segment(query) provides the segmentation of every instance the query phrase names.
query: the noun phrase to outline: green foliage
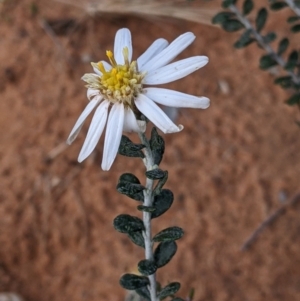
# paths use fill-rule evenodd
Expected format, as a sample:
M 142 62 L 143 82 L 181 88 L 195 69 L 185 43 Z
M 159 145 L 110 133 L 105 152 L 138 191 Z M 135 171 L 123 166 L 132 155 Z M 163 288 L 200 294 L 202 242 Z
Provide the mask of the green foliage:
M 300 20 L 300 17 L 298 16 L 290 16 L 289 18 L 288 16 L 287 22 L 289 23 L 293 23 L 299 20 Z
M 167 297 L 175 294 L 179 290 L 181 285 L 180 284 L 179 282 L 174 282 L 170 283 L 161 290 L 158 294 L 158 298 L 161 300 Z
M 283 38 L 280 42 L 278 46 L 277 54 L 280 55 L 282 55 L 287 49 L 289 45 L 289 41 L 288 38 Z
M 116 217 L 113 222 L 114 227 L 118 232 L 125 233 L 137 232 L 138 231 L 144 230 L 144 224 L 142 220 L 140 218 L 126 214 L 121 214 Z
M 137 157 L 144 158 L 145 156 L 144 154 L 141 150 L 146 147 L 142 144 L 134 144 L 129 138 L 124 135 L 123 134 L 121 140 L 120 145 L 118 151 L 119 154 L 124 156 L 131 157 Z
M 286 102 L 287 104 L 291 106 L 295 105 L 299 105 L 300 103 L 300 93 L 298 93 L 294 95 L 289 98 Z
M 156 128 L 154 127 L 153 126 L 151 133 L 151 138 L 149 142 L 150 144 L 150 149 L 151 147 L 154 163 L 154 164 L 159 165 L 163 157 L 163 156 L 165 149 L 165 143 L 162 137 L 162 136 L 159 135 Z
M 163 189 L 160 194 L 156 195 L 154 198 L 153 205 L 152 205 L 155 209 L 155 210 L 151 215 L 151 219 L 156 218 L 160 216 L 168 210 L 171 206 L 173 202 L 174 197 L 172 191 L 171 191 L 167 189 Z
M 237 1 L 238 0 L 224 0 L 222 3 L 222 7 L 225 8 L 227 8 L 231 5 L 235 5 Z
M 274 59 L 272 55 L 266 54 L 268 55 L 264 55 L 260 58 L 260 62 L 259 65 L 261 69 L 266 70 L 276 65 L 277 65 L 277 63 L 275 59 Z
M 243 4 L 243 14 L 246 16 L 247 15 L 253 10 L 254 6 L 253 0 L 245 0 Z
M 145 286 L 140 288 L 139 288 L 135 290 L 137 294 L 143 298 L 144 299 L 148 301 L 151 301 L 151 298 L 150 293 L 147 287 Z
M 155 207 L 151 207 L 142 205 L 138 205 L 140 206 L 137 206 L 137 208 L 139 211 L 152 213 L 153 212 L 157 209 Z
M 281 87 L 285 89 L 293 87 L 294 84 L 291 76 L 282 76 L 284 77 L 279 77 L 274 80 L 274 83 L 281 86 Z
M 223 29 L 228 32 L 234 32 L 239 30 L 243 28 L 244 28 L 244 26 L 239 20 L 235 19 L 230 19 L 226 21 L 221 24 Z
M 156 263 L 150 260 L 148 260 L 144 259 L 146 260 L 141 260 L 138 264 L 138 271 L 143 275 L 147 276 L 151 275 L 155 273 L 157 269 Z
M 273 42 L 276 38 L 277 37 L 275 33 L 273 32 L 268 33 L 265 37 L 264 35 L 263 39 L 265 43 L 269 43 Z
M 149 283 L 149 281 L 147 277 L 135 275 L 136 274 L 124 274 L 120 279 L 120 281 L 119 282 L 122 287 L 128 290 L 136 290 L 142 287 L 144 287 L 148 285 Z
M 291 27 L 291 31 L 294 33 L 296 33 L 300 32 L 300 24 L 297 24 Z
M 261 8 L 258 13 L 255 21 L 256 27 L 257 32 L 260 32 L 263 28 L 265 25 L 268 15 L 268 13 L 266 9 L 265 8 Z
M 283 9 L 283 8 L 287 7 L 287 3 L 283 1 L 279 1 L 279 2 L 272 3 L 270 6 L 271 9 L 276 11 L 279 10 Z
M 127 233 L 128 236 L 133 243 L 143 248 L 145 248 L 144 238 L 142 234 L 142 231 L 138 231 L 134 232 L 131 232 Z
M 168 242 L 163 242 L 159 244 L 155 250 L 154 255 L 154 260 L 158 268 L 165 266 L 172 258 L 175 254 L 177 250 L 177 245 L 175 241 L 170 241 Z
M 214 24 L 222 24 L 227 21 L 231 19 L 231 18 L 236 16 L 235 15 L 233 12 L 223 11 L 225 12 L 221 12 L 217 14 L 217 15 L 213 17 L 212 22 Z
M 252 37 L 252 31 L 251 29 L 247 29 L 241 36 L 239 40 L 238 40 L 234 43 L 234 47 L 238 49 L 241 48 L 245 47 L 252 43 L 254 41 L 255 41 Z
M 143 190 L 146 188 L 142 185 L 138 183 L 140 183 L 137 177 L 132 174 L 128 173 L 125 173 L 120 177 L 116 188 L 118 192 L 138 201 L 143 201 L 144 199 Z
M 169 172 L 165 171 L 164 177 L 158 181 L 158 182 L 153 192 L 154 196 L 160 194 L 162 190 L 162 189 L 166 182 L 168 178 L 168 173 Z
M 146 171 L 146 174 L 145 172 L 147 178 L 154 180 L 163 179 L 165 177 L 166 171 L 164 171 L 158 168 L 148 171 Z
M 181 238 L 183 236 L 184 232 L 182 228 L 174 226 L 175 227 L 170 227 L 165 229 L 161 231 L 153 237 L 153 241 L 156 242 L 164 242 L 177 240 Z
M 297 66 L 298 60 L 299 54 L 298 56 L 298 52 L 299 51 L 295 50 L 291 52 L 287 60 L 287 62 L 285 66 L 285 69 L 291 71 Z

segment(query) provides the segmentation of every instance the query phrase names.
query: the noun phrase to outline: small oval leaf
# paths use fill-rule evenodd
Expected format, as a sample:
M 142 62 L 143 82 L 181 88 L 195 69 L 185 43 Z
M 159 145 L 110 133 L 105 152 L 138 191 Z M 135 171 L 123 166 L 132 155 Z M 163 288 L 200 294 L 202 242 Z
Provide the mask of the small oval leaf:
M 282 55 L 287 49 L 289 45 L 289 41 L 288 38 L 283 38 L 280 42 L 278 46 L 277 54 L 280 55 Z
M 270 7 L 271 9 L 277 11 L 282 9 L 286 7 L 287 7 L 287 3 L 286 3 L 282 1 L 278 2 L 276 2 L 271 4 Z
M 286 102 L 287 104 L 291 106 L 300 104 L 300 94 L 298 94 L 300 93 L 296 94 L 289 98 Z
M 151 170 L 145 172 L 147 178 L 154 180 L 156 180 L 164 178 L 166 172 L 158 168 Z
M 137 208 L 139 211 L 152 213 L 153 212 L 157 209 L 155 207 L 151 207 L 142 205 L 138 205 L 140 206 L 137 206 Z
M 244 26 L 239 20 L 235 19 L 231 19 L 229 20 L 228 20 L 222 23 L 222 27 L 225 31 L 230 32 L 234 32 L 239 30 L 243 28 L 244 28 Z
M 236 15 L 232 12 L 230 12 L 224 11 L 219 13 L 213 17 L 212 22 L 214 24 L 222 24 L 229 19 L 235 16 Z
M 177 250 L 177 245 L 175 241 L 171 241 L 167 242 L 163 242 L 159 244 L 155 250 L 154 255 L 154 260 L 158 268 L 159 268 L 167 264 L 172 258 L 175 254 Z
M 171 295 L 173 295 L 177 293 L 181 286 L 179 282 L 172 282 L 163 288 L 158 294 L 158 298 L 161 300 Z
M 127 233 L 139 231 L 144 230 L 144 226 L 143 222 L 140 218 L 126 214 L 121 214 L 114 219 L 113 224 L 115 229 L 119 232 L 123 233 Z
M 148 285 L 149 283 L 149 281 L 147 277 L 135 275 L 136 274 L 125 274 L 121 277 L 119 282 L 122 287 L 128 290 L 135 290 Z
M 299 51 L 295 50 L 291 52 L 288 58 L 287 62 L 285 66 L 285 69 L 288 70 L 292 71 L 296 66 L 298 62 L 298 56 L 299 58 L 298 52 Z
M 125 173 L 121 175 L 118 182 L 129 182 L 135 184 L 140 184 L 140 182 L 138 178 L 134 175 L 130 173 Z
M 222 2 L 222 6 L 223 8 L 227 8 L 231 5 L 234 5 L 235 4 L 237 0 L 225 0 Z
M 159 165 L 163 157 L 163 156 L 165 149 L 165 143 L 162 137 L 162 136 L 159 135 L 156 128 L 154 127 L 153 126 L 151 133 L 151 138 L 149 142 L 153 157 L 154 164 Z
M 131 232 L 127 233 L 128 236 L 132 242 L 139 246 L 143 248 L 145 248 L 144 239 L 143 234 L 142 236 L 142 231 L 137 231 L 135 232 Z
M 118 152 L 121 155 L 129 157 L 137 157 L 144 158 L 145 156 L 143 152 L 141 150 L 146 147 L 142 144 L 134 144 L 129 138 L 124 135 L 122 135 L 122 136 L 119 147 Z
M 123 181 L 118 183 L 116 188 L 118 192 L 127 196 L 133 199 L 138 201 L 142 201 L 144 200 L 144 196 L 143 191 L 145 188 L 143 185 L 139 184 L 135 184 L 128 182 Z
M 263 28 L 266 22 L 268 14 L 267 10 L 265 8 L 261 8 L 263 9 L 260 9 L 258 13 L 255 21 L 256 25 L 256 28 L 257 32 L 260 32 Z
M 175 227 L 170 227 L 163 230 L 157 234 L 153 237 L 153 241 L 155 242 L 172 241 L 180 239 L 183 236 L 184 232 L 182 228 L 174 226 Z
M 140 288 L 139 288 L 135 290 L 137 294 L 143 298 L 144 299 L 148 301 L 151 301 L 151 298 L 150 293 L 147 287 L 145 286 Z
M 294 33 L 296 33 L 300 32 L 300 24 L 297 24 L 291 27 L 291 31 Z
M 157 269 L 157 266 L 155 262 L 150 260 L 148 260 L 144 259 L 146 260 L 141 260 L 138 264 L 138 271 L 143 275 L 147 276 L 151 275 L 155 273 Z
M 252 31 L 253 30 L 249 29 L 242 34 L 239 40 L 235 42 L 234 47 L 238 49 L 241 48 L 245 47 L 250 44 L 254 41 L 255 41 L 253 37 L 252 39 Z
M 152 212 L 151 217 L 152 219 L 158 217 L 167 211 L 171 206 L 173 202 L 174 197 L 172 191 L 168 189 L 163 189 L 160 194 L 155 196 L 154 199 L 153 204 L 152 206 L 156 209 L 154 210 L 156 211 Z
M 275 60 L 271 55 L 267 54 L 268 55 L 263 55 L 260 59 L 260 68 L 264 70 L 268 69 L 278 64 L 277 63 Z
M 252 10 L 254 7 L 253 0 L 245 0 L 243 4 L 243 13 L 244 15 L 248 15 Z

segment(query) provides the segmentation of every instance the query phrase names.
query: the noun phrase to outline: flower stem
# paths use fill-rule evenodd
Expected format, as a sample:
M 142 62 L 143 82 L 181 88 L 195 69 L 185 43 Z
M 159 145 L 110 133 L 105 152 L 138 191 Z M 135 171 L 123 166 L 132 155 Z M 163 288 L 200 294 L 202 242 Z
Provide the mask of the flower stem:
M 145 259 L 153 261 L 153 249 L 151 229 L 151 212 L 143 212 L 143 220 L 145 229 L 143 233 L 144 240 L 145 246 Z M 151 149 L 148 141 L 144 133 L 139 133 L 140 140 L 145 146 L 145 157 L 143 160 L 147 171 L 152 170 L 153 168 L 153 158 Z M 153 202 L 153 185 L 154 181 L 148 178 L 147 177 L 144 193 L 144 206 L 148 206 L 151 207 Z M 157 301 L 156 280 L 156 273 L 148 276 L 150 284 L 149 283 L 149 288 L 151 299 L 151 301 Z
M 297 6 L 293 0 L 285 0 L 285 1 L 291 9 L 292 10 L 293 10 L 296 15 L 300 16 L 300 10 L 298 6 Z

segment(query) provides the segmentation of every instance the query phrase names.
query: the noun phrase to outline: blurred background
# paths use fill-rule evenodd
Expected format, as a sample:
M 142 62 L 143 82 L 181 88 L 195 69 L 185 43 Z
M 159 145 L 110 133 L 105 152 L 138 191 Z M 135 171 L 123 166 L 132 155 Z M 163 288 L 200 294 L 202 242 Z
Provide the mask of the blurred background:
M 195 55 L 207 55 L 210 60 L 208 65 L 184 79 L 166 86 L 186 93 L 210 97 L 212 106 L 206 110 L 179 109 L 176 122 L 186 128 L 178 134 L 165 135 L 166 149 L 161 168 L 169 171 L 169 180 L 166 185 L 176 195 L 172 209 L 154 222 L 154 232 L 175 225 L 185 229 L 185 235 L 178 243 L 178 250 L 171 263 L 158 271 L 158 280 L 164 284 L 173 281 L 181 281 L 182 287 L 179 294 L 184 297 L 195 287 L 195 300 L 218 301 L 300 300 L 300 204 L 286 207 L 272 224 L 245 250 L 241 250 L 245 241 L 264 220 L 290 201 L 299 190 L 300 151 L 299 127 L 295 124 L 298 112 L 285 104 L 286 92 L 273 85 L 273 76 L 258 69 L 258 61 L 262 51 L 254 45 L 242 50 L 235 50 L 232 45 L 238 37 L 211 25 L 210 20 L 220 9 L 221 1 L 154 1 L 114 0 L 93 2 L 83 1 L 1 0 L 0 8 L 0 292 L 16 292 L 27 301 L 124 300 L 126 293 L 117 283 L 123 273 L 136 271 L 136 263 L 143 258 L 143 252 L 125 236 L 115 231 L 112 225 L 114 217 L 122 213 L 137 215 L 136 207 L 138 203 L 117 193 L 115 189 L 118 178 L 123 172 L 132 172 L 144 181 L 144 168 L 141 160 L 118 156 L 111 170 L 106 173 L 100 169 L 103 136 L 94 154 L 81 164 L 76 161 L 90 122 L 89 118 L 72 146 L 67 147 L 64 142 L 87 101 L 85 84 L 80 79 L 83 74 L 92 71 L 90 62 L 104 59 L 106 50 L 113 49 L 114 35 L 119 28 L 126 27 L 131 29 L 135 59 L 156 39 L 162 37 L 171 41 L 184 32 L 192 31 L 197 37 L 194 43 L 178 57 L 183 58 Z M 271 22 L 270 26 L 280 26 L 281 14 Z M 130 135 L 133 141 L 139 141 L 135 135 Z

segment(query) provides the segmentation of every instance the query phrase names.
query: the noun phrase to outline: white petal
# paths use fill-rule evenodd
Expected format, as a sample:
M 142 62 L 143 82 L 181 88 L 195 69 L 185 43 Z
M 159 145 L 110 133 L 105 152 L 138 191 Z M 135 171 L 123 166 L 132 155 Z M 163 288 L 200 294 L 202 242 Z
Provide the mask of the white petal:
M 115 37 L 114 52 L 114 56 L 117 63 L 122 65 L 126 62 L 124 62 L 123 50 L 126 46 L 128 49 L 128 56 L 129 62 L 131 62 L 132 56 L 132 44 L 131 35 L 130 31 L 126 28 L 125 28 L 118 30 Z
M 169 45 L 168 41 L 162 38 L 155 40 L 149 47 L 137 60 L 138 67 L 140 71 L 143 71 L 143 66 L 153 57 L 159 53 Z
M 145 132 L 146 127 L 146 123 L 144 121 L 140 121 L 138 122 L 132 110 L 130 109 L 125 109 L 124 122 L 123 131 L 128 132 Z
M 166 133 L 172 133 L 181 131 L 184 127 L 182 125 L 176 126 L 166 114 L 150 99 L 141 93 L 135 101 L 136 106 L 140 112 L 141 112 L 154 124 L 163 132 Z
M 96 96 L 100 94 L 98 93 L 100 93 L 98 89 L 96 89 L 88 88 L 87 91 L 87 97 L 90 101 L 91 99 L 92 98 Z
M 97 63 L 92 63 L 92 65 L 94 72 L 98 75 L 102 75 L 102 73 L 98 68 Z M 105 61 L 101 61 L 106 71 L 107 71 L 111 70 L 112 66 L 108 63 Z
M 122 134 L 124 121 L 124 107 L 123 103 L 117 103 L 113 105 L 113 106 L 110 112 L 107 124 L 104 146 L 102 164 L 101 166 L 103 170 L 109 170 L 117 154 Z
M 67 140 L 67 144 L 69 144 L 69 145 L 74 141 L 78 134 L 84 122 L 87 117 L 91 112 L 99 103 L 101 100 L 101 98 L 100 97 L 96 97 L 90 101 L 81 114 L 75 124 Z
M 89 156 L 96 146 L 100 138 L 106 123 L 109 104 L 108 100 L 104 100 L 99 106 L 95 112 L 95 113 L 92 120 L 85 140 L 79 155 L 78 160 L 80 162 L 81 162 Z
M 166 48 L 147 62 L 143 67 L 143 71 L 146 70 L 148 71 L 157 69 L 163 66 L 164 66 L 170 62 L 180 53 L 186 48 L 194 41 L 195 37 L 194 33 L 188 32 L 182 35 L 181 35 L 176 39 Z
M 173 107 L 198 108 L 205 109 L 209 107 L 210 101 L 207 97 L 199 97 L 192 95 L 187 94 L 172 90 L 159 88 L 150 88 L 145 88 L 142 93 L 154 101 L 160 104 L 167 106 Z
M 202 67 L 208 63 L 208 58 L 205 56 L 195 56 L 172 63 L 168 65 L 155 70 L 153 70 L 147 73 L 143 81 L 143 84 L 163 84 L 171 82 L 177 80 L 186 76 Z

